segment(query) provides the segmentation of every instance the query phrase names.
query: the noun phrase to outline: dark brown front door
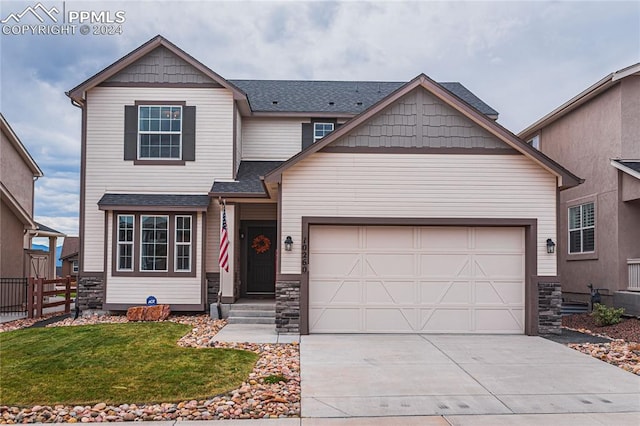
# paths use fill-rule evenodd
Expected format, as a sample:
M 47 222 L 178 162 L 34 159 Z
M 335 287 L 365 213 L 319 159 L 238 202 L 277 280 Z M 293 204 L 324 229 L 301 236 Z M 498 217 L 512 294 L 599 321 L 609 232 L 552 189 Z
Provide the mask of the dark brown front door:
M 275 255 L 277 247 L 276 234 L 276 226 L 254 226 L 248 225 L 246 234 L 247 241 L 246 272 L 246 293 L 250 295 L 253 294 L 275 294 Z

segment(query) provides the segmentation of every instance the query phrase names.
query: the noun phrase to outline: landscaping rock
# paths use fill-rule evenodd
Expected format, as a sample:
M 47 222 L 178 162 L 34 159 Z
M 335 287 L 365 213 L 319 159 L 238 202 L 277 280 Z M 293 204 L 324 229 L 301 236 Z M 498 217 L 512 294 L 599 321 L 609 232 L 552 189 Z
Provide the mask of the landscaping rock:
M 144 306 L 132 307 L 127 310 L 127 321 L 161 321 L 165 320 L 169 317 L 171 312 L 169 305 L 157 305 L 155 306 Z
M 137 306 L 139 307 L 134 307 L 128 308 L 127 312 L 126 317 L 128 321 L 143 321 L 144 319 L 144 311 L 145 307 L 143 306 Z
M 215 342 L 213 338 L 218 331 L 226 325 L 225 320 L 214 320 L 204 314 L 196 316 L 170 316 L 167 321 L 190 325 L 193 330 L 178 341 L 178 346 L 200 348 L 225 348 L 252 351 L 260 357 L 245 383 L 223 395 L 212 396 L 208 399 L 144 405 L 137 405 L 132 403 L 115 406 L 102 402 L 91 406 L 68 406 L 19 408 L 15 407 L 0 406 L 0 424 L 46 422 L 71 423 L 167 420 L 171 421 L 233 419 L 250 419 L 296 417 L 300 417 L 300 365 L 298 344 L 272 344 L 226 343 Z M 128 321 L 126 316 L 94 315 L 75 319 L 67 319 L 48 326 L 69 326 L 108 323 L 120 323 Z M 287 381 L 274 384 L 265 383 L 264 378 L 273 375 L 282 375 Z M 47 411 L 46 417 L 42 409 Z M 40 416 L 33 415 L 37 412 Z

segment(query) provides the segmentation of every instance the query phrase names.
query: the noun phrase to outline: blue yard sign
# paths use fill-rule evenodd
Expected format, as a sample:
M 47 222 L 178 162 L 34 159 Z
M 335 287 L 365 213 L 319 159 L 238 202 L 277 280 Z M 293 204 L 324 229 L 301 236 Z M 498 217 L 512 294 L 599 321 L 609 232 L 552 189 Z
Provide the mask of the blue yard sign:
M 152 296 L 148 296 L 146 300 L 146 305 L 149 306 L 156 306 L 158 302 L 157 301 L 156 297 Z

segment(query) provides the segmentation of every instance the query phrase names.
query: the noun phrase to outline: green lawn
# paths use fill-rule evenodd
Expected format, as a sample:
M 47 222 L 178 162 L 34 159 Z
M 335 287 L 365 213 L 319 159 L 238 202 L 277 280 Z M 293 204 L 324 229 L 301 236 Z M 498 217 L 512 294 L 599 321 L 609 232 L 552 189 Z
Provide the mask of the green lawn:
M 231 390 L 239 386 L 248 376 L 258 358 L 254 353 L 239 350 L 180 348 L 176 343 L 179 338 L 189 332 L 189 326 L 167 322 L 159 323 L 135 323 L 28 329 L 0 333 L 0 405 L 20 406 L 66 404 L 72 405 L 105 402 L 109 404 L 170 402 L 205 398 Z

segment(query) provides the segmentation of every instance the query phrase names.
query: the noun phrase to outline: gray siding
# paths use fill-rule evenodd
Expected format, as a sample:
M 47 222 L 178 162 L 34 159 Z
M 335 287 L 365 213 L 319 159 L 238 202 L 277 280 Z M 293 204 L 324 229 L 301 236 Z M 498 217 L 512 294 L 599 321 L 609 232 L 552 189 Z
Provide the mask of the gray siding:
M 423 89 L 418 88 L 405 96 L 372 119 L 340 140 L 335 142 L 331 146 L 350 147 L 356 147 L 431 148 L 474 148 L 503 149 L 510 148 L 505 143 L 499 140 L 458 112 Z
M 107 83 L 186 83 L 193 84 L 216 83 L 182 59 L 172 53 L 167 49 L 163 47 L 159 47 L 107 80 Z

